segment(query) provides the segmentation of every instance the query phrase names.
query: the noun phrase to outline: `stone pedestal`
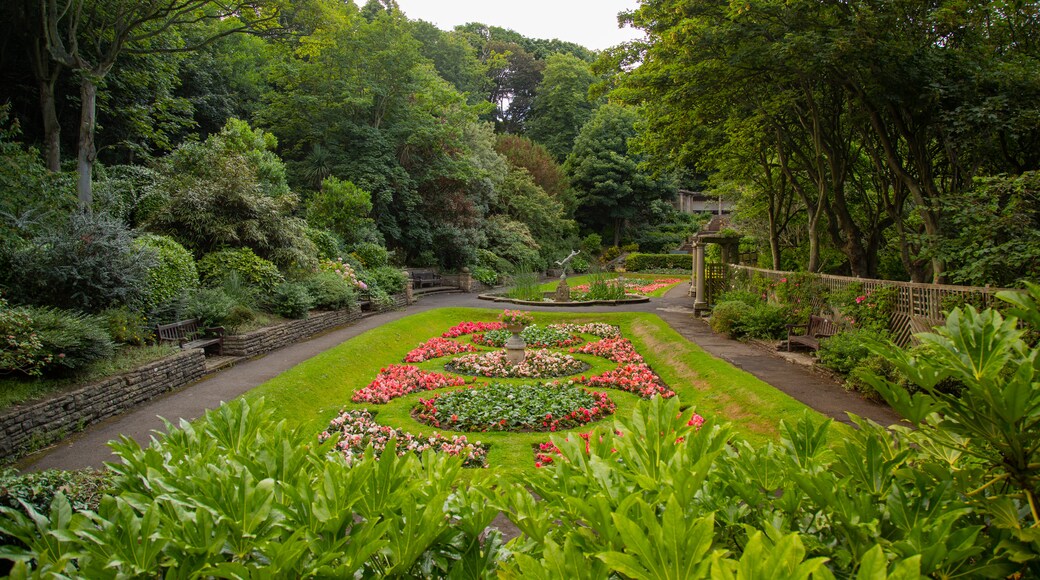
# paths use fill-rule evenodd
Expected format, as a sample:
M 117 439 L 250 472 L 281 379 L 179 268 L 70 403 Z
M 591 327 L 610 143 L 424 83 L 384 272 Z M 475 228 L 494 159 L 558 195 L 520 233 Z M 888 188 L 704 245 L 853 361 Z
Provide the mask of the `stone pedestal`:
M 561 279 L 556 288 L 554 299 L 556 303 L 565 303 L 570 302 L 570 291 L 569 286 L 566 281 Z
M 411 273 L 406 271 L 407 277 L 404 294 L 405 294 L 407 304 L 412 304 L 415 302 L 414 295 L 414 282 Z
M 525 352 L 526 344 L 519 334 L 523 330 L 524 326 L 520 325 L 507 325 L 507 328 L 513 335 L 505 342 L 506 356 L 507 361 L 514 366 L 522 363 L 525 358 Z
M 462 292 L 467 293 L 471 293 L 473 290 L 473 279 L 471 270 L 467 267 L 462 267 L 459 278 L 459 287 Z

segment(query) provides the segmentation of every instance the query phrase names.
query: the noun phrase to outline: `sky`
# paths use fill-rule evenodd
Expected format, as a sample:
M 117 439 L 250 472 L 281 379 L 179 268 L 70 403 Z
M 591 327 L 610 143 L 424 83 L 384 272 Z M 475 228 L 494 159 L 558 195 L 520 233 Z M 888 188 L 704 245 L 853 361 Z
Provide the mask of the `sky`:
M 398 0 L 398 4 L 409 19 L 428 21 L 447 31 L 462 23 L 477 22 L 514 30 L 529 38 L 559 39 L 576 43 L 595 50 L 601 50 L 641 36 L 640 32 L 630 28 L 618 29 L 616 13 L 638 7 L 638 0 L 524 0 L 509 2 L 490 0 Z

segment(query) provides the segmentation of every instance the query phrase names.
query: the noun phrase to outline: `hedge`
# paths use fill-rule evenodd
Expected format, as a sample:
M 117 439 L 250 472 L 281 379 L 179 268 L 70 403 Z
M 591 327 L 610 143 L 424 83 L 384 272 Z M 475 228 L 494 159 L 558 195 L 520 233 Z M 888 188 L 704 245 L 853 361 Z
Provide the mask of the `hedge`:
M 681 269 L 692 270 L 692 257 L 688 254 L 652 254 L 632 253 L 627 256 L 625 260 L 625 267 L 627 271 L 641 271 L 653 269 Z

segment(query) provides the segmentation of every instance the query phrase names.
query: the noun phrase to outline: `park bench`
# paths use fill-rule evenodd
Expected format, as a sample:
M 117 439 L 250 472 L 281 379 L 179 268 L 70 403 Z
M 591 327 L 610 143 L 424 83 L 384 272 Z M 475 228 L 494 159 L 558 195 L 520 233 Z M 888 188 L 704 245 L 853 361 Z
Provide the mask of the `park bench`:
M 788 324 L 787 350 L 791 351 L 792 344 L 798 344 L 806 346 L 813 350 L 819 350 L 820 346 L 820 339 L 830 337 L 838 332 L 838 326 L 830 320 L 822 316 L 810 315 L 809 322 L 805 324 Z M 797 329 L 805 329 L 800 332 L 796 334 Z
M 156 330 L 159 344 L 168 343 L 178 344 L 182 349 L 197 348 L 208 348 L 216 345 L 218 355 L 222 355 L 223 337 L 225 331 L 224 327 L 207 328 L 200 330 L 198 325 L 199 319 L 189 319 L 165 325 L 157 325 Z
M 411 274 L 413 282 L 413 288 L 417 289 L 429 286 L 438 286 L 441 282 L 441 277 L 438 273 L 430 271 L 413 271 Z

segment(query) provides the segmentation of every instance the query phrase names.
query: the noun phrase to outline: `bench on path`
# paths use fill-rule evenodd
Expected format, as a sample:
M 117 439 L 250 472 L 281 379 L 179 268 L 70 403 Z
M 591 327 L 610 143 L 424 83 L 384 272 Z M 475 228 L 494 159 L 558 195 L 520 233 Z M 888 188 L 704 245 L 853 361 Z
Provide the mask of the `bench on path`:
M 199 319 L 189 319 L 169 324 L 159 325 L 155 328 L 159 344 L 168 343 L 178 344 L 181 349 L 217 347 L 217 354 L 221 356 L 225 331 L 223 327 L 199 329 Z
M 822 316 L 810 315 L 809 322 L 805 324 L 788 324 L 787 349 L 790 353 L 792 344 L 798 344 L 806 346 L 813 350 L 819 350 L 820 346 L 820 339 L 831 337 L 839 331 L 838 326 L 832 321 Z M 794 332 L 799 329 L 804 329 L 798 333 Z
M 429 286 L 431 287 L 440 285 L 441 281 L 441 277 L 439 273 L 431 271 L 412 271 L 411 275 L 413 282 L 413 288 L 417 289 Z

